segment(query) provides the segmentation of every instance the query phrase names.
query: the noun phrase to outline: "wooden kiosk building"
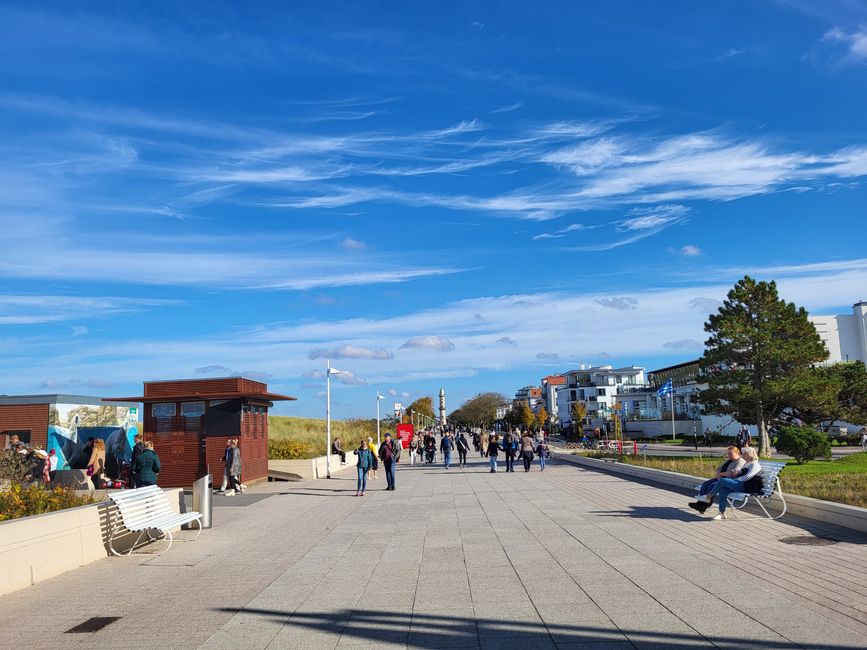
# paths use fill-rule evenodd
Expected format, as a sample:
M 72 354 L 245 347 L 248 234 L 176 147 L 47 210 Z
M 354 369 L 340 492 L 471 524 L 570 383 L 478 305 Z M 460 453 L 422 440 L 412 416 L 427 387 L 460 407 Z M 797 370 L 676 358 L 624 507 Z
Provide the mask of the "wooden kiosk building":
M 162 465 L 159 481 L 161 487 L 187 487 L 209 471 L 219 486 L 223 470 L 222 456 L 229 438 L 237 438 L 242 457 L 242 480 L 248 485 L 268 478 L 268 410 L 275 401 L 292 400 L 297 398 L 267 392 L 267 384 L 240 377 L 144 382 L 144 396 L 136 397 L 112 398 L 112 401 L 139 402 L 143 404 L 143 438 L 153 443 Z

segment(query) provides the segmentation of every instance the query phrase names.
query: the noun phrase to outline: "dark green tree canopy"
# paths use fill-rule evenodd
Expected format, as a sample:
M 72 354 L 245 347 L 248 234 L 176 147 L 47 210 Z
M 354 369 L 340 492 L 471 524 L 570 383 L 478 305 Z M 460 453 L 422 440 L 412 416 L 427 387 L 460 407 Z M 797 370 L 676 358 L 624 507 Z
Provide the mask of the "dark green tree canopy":
M 779 298 L 776 282 L 760 282 L 746 276 L 733 287 L 719 311 L 709 317 L 704 329 L 709 335 L 701 364 L 709 385 L 699 396 L 709 413 L 730 415 L 742 423 L 758 425 L 760 437 L 760 454 L 765 455 L 771 451 L 767 431 L 768 424 L 779 417 L 782 412 L 793 407 L 804 387 L 796 384 L 808 382 L 814 365 L 828 358 L 828 352 L 804 309 Z

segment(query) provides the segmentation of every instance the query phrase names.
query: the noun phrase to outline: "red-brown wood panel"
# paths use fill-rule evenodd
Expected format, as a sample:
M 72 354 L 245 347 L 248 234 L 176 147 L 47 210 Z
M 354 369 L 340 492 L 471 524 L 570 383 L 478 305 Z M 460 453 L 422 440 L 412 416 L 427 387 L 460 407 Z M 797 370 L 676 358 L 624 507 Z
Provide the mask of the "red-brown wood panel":
M 162 487 L 191 487 L 194 481 L 198 478 L 199 460 L 199 438 L 197 433 L 178 431 L 169 431 L 165 432 L 145 432 L 145 440 L 153 442 L 155 450 L 160 459 L 162 470 L 159 475 L 158 484 Z
M 47 404 L 0 405 L 0 446 L 5 446 L 6 436 L 3 432 L 10 431 L 27 430 L 31 431 L 31 445 L 45 449 L 47 445 L 47 434 L 49 415 L 49 405 Z

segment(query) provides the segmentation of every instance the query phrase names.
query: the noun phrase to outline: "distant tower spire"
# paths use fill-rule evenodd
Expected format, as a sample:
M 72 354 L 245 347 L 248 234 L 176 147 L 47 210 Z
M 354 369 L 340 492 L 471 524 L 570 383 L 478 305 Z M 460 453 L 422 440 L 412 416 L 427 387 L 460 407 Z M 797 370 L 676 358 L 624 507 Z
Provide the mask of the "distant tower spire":
M 441 424 L 444 425 L 446 424 L 446 411 L 445 396 L 445 392 L 442 387 L 439 392 L 439 419 Z

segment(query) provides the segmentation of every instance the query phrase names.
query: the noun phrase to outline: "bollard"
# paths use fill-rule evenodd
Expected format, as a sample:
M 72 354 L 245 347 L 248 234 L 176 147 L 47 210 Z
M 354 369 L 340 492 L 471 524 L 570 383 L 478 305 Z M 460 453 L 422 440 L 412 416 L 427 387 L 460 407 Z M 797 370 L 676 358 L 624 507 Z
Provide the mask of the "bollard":
M 203 514 L 201 524 L 202 528 L 212 528 L 212 495 L 211 491 L 212 483 L 212 478 L 209 473 L 194 482 L 192 490 L 192 510 Z

